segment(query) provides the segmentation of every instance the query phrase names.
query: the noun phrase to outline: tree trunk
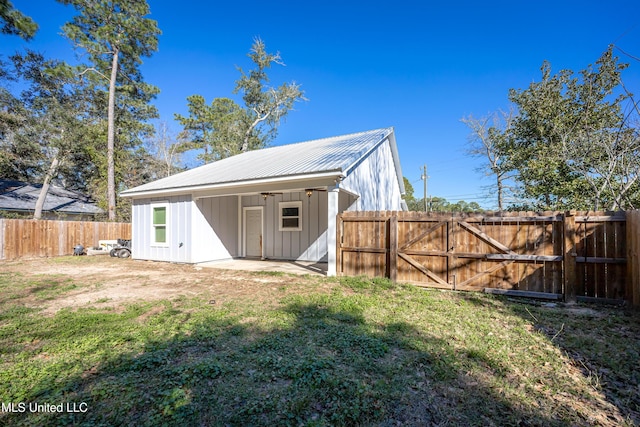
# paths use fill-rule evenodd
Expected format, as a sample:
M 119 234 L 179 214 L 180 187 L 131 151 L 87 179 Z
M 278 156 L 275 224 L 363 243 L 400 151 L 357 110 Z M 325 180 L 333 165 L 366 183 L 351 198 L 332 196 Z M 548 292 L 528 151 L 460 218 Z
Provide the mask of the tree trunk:
M 495 174 L 497 175 L 496 179 L 497 183 L 497 193 L 498 211 L 501 212 L 503 211 L 503 185 L 501 176 L 499 174 Z
M 115 96 L 116 82 L 118 67 L 119 52 L 116 46 L 113 54 L 110 80 L 109 85 L 108 112 L 107 159 L 107 188 L 108 218 L 109 221 L 115 221 L 116 215 L 115 171 L 114 151 L 115 143 Z
M 251 132 L 253 129 L 254 125 L 251 125 L 247 131 L 246 131 L 243 139 L 243 143 L 240 149 L 241 153 L 247 152 L 249 148 L 249 139 Z
M 42 218 L 42 212 L 45 200 L 47 195 L 51 180 L 59 164 L 59 159 L 56 153 L 52 161 L 49 169 L 45 176 L 43 184 L 37 201 L 35 206 L 34 215 L 33 219 L 38 220 Z
M 252 132 L 257 125 L 262 122 L 266 120 L 267 120 L 271 113 L 267 113 L 263 116 L 257 118 L 249 127 L 245 133 L 243 140 L 243 143 L 241 147 L 241 152 L 243 153 L 249 151 L 249 140 Z

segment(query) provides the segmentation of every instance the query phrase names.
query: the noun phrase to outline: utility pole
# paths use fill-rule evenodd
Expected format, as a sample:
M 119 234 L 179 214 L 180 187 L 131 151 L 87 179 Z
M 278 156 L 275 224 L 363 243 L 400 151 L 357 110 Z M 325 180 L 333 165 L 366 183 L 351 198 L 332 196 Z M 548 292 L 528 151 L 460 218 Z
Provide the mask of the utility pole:
M 427 166 L 425 163 L 421 169 L 422 171 L 421 179 L 424 181 L 424 193 L 423 191 L 424 209 L 426 213 L 428 211 L 427 190 L 427 181 L 429 177 L 427 174 Z

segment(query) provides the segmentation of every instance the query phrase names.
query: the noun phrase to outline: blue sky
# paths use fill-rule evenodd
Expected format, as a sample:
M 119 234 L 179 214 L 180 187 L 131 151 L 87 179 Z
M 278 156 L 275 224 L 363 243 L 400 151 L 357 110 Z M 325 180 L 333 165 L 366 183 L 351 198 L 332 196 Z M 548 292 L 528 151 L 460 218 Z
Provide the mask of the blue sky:
M 256 1 L 230 2 L 201 0 L 177 2 L 150 0 L 151 12 L 163 33 L 159 41 L 159 51 L 145 60 L 142 69 L 145 79 L 162 90 L 155 103 L 163 119 L 176 132 L 181 129 L 173 119 L 174 113 L 186 114 L 186 96 L 202 94 L 209 103 L 214 97 L 233 97 L 232 90 L 239 75 L 235 67 L 251 68 L 247 54 L 255 37 L 263 38 L 269 51 L 279 51 L 287 66 L 273 68 L 270 75 L 274 84 L 294 80 L 302 85 L 309 102 L 299 103 L 281 126 L 276 145 L 390 126 L 395 127 L 403 173 L 416 187 L 416 196 L 422 197 L 421 165 L 428 164 L 428 195 L 477 202 L 488 208 L 495 207 L 496 201 L 486 197 L 484 187 L 492 183 L 475 170 L 481 162 L 464 154 L 469 130 L 459 120 L 471 114 L 479 118 L 499 109 L 508 109 L 507 95 L 510 88 L 523 89 L 540 78 L 540 66 L 544 60 L 550 61 L 553 71 L 586 69 L 611 43 L 640 59 L 640 2 L 634 1 L 458 1 L 433 3 L 425 1 Z M 71 44 L 59 35 L 61 26 L 74 11 L 51 0 L 13 0 L 14 6 L 33 17 L 41 27 L 30 47 L 54 58 L 73 59 Z M 622 76 L 628 89 L 640 95 L 640 61 L 616 52 L 630 66 Z M 3 36 L 1 53 L 6 56 L 25 43 L 14 37 Z

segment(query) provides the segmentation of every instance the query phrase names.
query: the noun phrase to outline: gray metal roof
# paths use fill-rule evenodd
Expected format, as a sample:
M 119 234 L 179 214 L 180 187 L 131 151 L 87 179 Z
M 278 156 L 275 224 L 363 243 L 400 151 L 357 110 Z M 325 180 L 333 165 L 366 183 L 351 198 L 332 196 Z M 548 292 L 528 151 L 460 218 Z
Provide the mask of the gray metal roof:
M 122 195 L 201 186 L 242 182 L 273 178 L 300 176 L 327 172 L 346 173 L 369 152 L 393 133 L 393 128 L 389 127 L 357 133 L 273 147 L 247 152 L 208 164 L 124 191 Z
M 86 214 L 91 215 L 105 212 L 86 196 L 51 184 L 48 191 L 43 208 L 44 212 L 54 212 L 70 214 Z M 0 179 L 0 210 L 19 211 L 34 211 L 42 184 L 32 184 L 11 180 L 4 180 Z

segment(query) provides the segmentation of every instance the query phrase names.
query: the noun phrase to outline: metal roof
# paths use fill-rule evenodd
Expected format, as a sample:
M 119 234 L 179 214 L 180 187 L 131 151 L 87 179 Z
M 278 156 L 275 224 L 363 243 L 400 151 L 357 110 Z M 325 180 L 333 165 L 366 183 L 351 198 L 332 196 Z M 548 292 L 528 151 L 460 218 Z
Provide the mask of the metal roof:
M 393 133 L 393 128 L 389 127 L 352 134 L 265 148 L 243 153 L 208 164 L 124 191 L 122 196 L 164 190 L 243 182 L 273 178 L 282 178 L 329 172 L 346 173 L 372 150 Z M 395 154 L 395 140 L 393 150 Z
M 55 212 L 71 214 L 87 214 L 91 215 L 105 212 L 86 196 L 54 185 L 50 185 L 43 208 L 43 212 Z M 19 181 L 0 179 L 0 210 L 19 211 L 33 211 L 40 193 L 42 184 L 31 184 Z

